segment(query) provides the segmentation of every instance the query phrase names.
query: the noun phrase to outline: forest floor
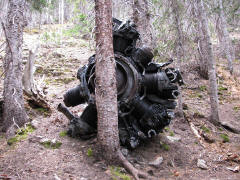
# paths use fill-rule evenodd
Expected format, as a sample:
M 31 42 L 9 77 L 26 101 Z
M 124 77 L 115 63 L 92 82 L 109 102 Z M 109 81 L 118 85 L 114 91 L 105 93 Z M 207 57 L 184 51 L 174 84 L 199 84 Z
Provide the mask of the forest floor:
M 56 31 L 56 27 L 42 27 L 41 31 L 34 29 L 26 31 L 24 35 L 24 42 L 23 55 L 25 62 L 28 57 L 28 50 L 38 43 L 40 44 L 36 60 L 36 68 L 35 77 L 36 83 L 42 83 L 46 97 L 51 108 L 51 114 L 42 108 L 31 109 L 27 103 L 26 108 L 30 117 L 34 122 L 35 130 L 29 130 L 29 134 L 22 137 L 18 136 L 17 142 L 14 142 L 10 145 L 4 134 L 0 134 L 0 179 L 43 180 L 63 180 L 67 179 L 78 180 L 96 180 L 121 179 L 128 179 L 128 177 L 123 175 L 124 169 L 107 166 L 105 163 L 94 156 L 94 147 L 96 139 L 84 141 L 79 139 L 74 139 L 66 136 L 66 132 L 69 122 L 66 117 L 56 110 L 58 104 L 63 101 L 63 95 L 68 89 L 76 86 L 79 82 L 76 78 L 76 73 L 79 67 L 87 63 L 88 57 L 95 53 L 90 51 L 88 41 L 74 37 L 66 36 L 61 39 L 52 32 Z M 183 76 L 186 83 L 183 88 L 183 96 L 185 119 L 177 117 L 173 119 L 169 127 L 165 128 L 163 132 L 151 140 L 132 151 L 123 149 L 127 158 L 137 168 L 149 174 L 149 179 L 210 180 L 240 180 L 240 135 L 232 133 L 223 128 L 216 127 L 209 123 L 208 118 L 210 109 L 207 80 L 200 79 L 197 74 L 195 66 L 190 63 L 185 65 Z M 226 64 L 219 60 L 217 65 L 218 73 L 219 94 L 220 106 L 220 119 L 240 127 L 240 100 L 239 71 L 232 77 L 226 70 Z M 47 138 L 59 142 L 59 146 L 53 147 L 46 145 L 45 146 L 40 143 L 43 138 Z M 73 113 L 79 115 L 83 110 L 86 105 L 81 105 L 70 109 Z M 164 160 L 155 167 L 148 164 L 160 157 Z M 0 82 L 0 94 L 2 94 L 3 88 L 3 80 L 1 77 Z M 192 127 L 196 129 L 201 138 L 197 137 Z M 205 160 L 205 164 L 197 165 L 200 160 Z M 235 61 L 236 65 L 239 69 L 239 61 Z M 3 72 L 1 63 L 0 74 Z

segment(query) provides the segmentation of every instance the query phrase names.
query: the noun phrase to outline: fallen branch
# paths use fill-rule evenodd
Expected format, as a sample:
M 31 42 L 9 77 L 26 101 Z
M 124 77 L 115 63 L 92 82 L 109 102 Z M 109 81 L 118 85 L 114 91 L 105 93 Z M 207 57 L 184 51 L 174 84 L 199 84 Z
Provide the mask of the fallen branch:
M 199 141 L 201 146 L 205 148 L 205 146 L 203 142 L 202 138 L 197 129 L 193 123 L 191 121 L 186 115 L 184 112 L 184 117 L 186 121 L 187 121 L 190 127 L 190 128 L 195 136 L 196 136 Z

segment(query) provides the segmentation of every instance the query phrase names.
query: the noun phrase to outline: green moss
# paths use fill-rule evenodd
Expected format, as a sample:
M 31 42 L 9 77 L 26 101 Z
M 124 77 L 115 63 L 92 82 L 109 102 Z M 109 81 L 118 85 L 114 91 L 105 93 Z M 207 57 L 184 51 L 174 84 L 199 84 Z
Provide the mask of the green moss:
M 48 112 L 47 111 L 47 109 L 43 108 L 36 108 L 36 110 L 42 113 Z
M 49 116 L 49 112 L 48 109 L 44 108 L 40 107 L 42 108 L 36 108 L 36 110 L 45 116 Z
M 131 177 L 121 171 L 123 171 L 123 168 L 112 166 L 110 166 L 110 170 L 112 175 L 112 179 L 114 180 L 118 180 L 120 178 L 122 180 L 131 180 Z
M 60 138 L 61 137 L 65 137 L 67 135 L 67 131 L 63 131 L 59 133 Z
M 220 136 L 223 140 L 224 144 L 226 142 L 229 142 L 229 138 L 227 134 L 220 134 Z
M 169 136 L 174 136 L 175 135 L 173 131 L 170 131 L 169 134 Z
M 204 85 L 203 85 L 199 87 L 201 91 L 206 91 L 207 89 L 208 88 Z
M 164 142 L 161 146 L 165 151 L 169 151 L 170 149 L 169 145 L 165 144 Z
M 45 141 L 41 143 L 45 148 L 52 149 L 56 149 L 61 148 L 59 147 L 63 144 L 59 141 L 55 141 L 57 142 L 53 143 L 49 140 L 50 141 Z
M 229 89 L 227 87 L 219 86 L 218 89 L 218 91 L 224 91 Z
M 46 148 L 51 148 L 51 141 L 46 141 L 44 142 L 40 143 Z
M 9 139 L 8 138 L 7 144 L 10 145 L 14 144 L 14 143 L 18 142 L 18 141 L 17 137 L 13 137 Z
M 67 84 L 77 79 L 75 78 L 63 78 L 61 79 L 55 79 L 54 81 L 58 83 L 62 83 Z
M 164 130 L 167 132 L 170 130 L 169 127 L 165 127 Z
M 9 144 L 7 145 L 12 145 L 17 142 L 18 142 L 27 138 L 28 134 L 33 132 L 35 129 L 31 124 L 28 124 L 24 127 L 26 128 L 22 128 L 18 129 L 15 136 L 9 139 L 8 139 L 7 143 Z
M 87 151 L 87 156 L 90 157 L 93 155 L 93 151 L 90 147 Z
M 234 105 L 233 110 L 237 112 L 240 111 L 240 106 L 235 106 Z
M 61 144 L 62 146 L 62 143 L 58 141 L 53 145 L 52 146 L 53 149 L 57 149 L 60 148 Z
M 203 126 L 201 126 L 201 129 L 206 133 L 210 133 L 210 131 L 207 127 Z

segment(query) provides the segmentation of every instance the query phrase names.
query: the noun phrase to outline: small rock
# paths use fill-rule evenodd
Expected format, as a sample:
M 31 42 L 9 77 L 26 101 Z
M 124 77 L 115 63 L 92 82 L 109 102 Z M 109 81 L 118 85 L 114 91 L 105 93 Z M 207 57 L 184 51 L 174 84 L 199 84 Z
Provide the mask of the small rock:
M 181 140 L 181 137 L 179 136 L 166 136 L 169 141 L 173 143 Z
M 47 138 L 42 138 L 40 141 L 40 143 L 45 143 L 51 141 Z
M 36 129 L 40 126 L 40 122 L 36 120 L 32 120 L 31 123 L 32 127 Z
M 83 177 L 81 177 L 80 180 L 89 180 L 87 178 Z
M 52 139 L 51 142 L 54 146 L 57 142 L 57 140 L 56 139 Z
M 206 161 L 202 159 L 198 159 L 197 166 L 198 167 L 202 169 L 206 169 L 204 170 L 208 169 L 207 164 L 206 166 Z
M 149 166 L 150 165 L 154 167 L 159 168 L 161 164 L 163 161 L 163 157 L 159 156 L 161 157 L 157 157 L 154 161 L 149 162 Z
M 234 167 L 227 167 L 227 169 L 236 173 L 238 173 L 240 169 L 240 167 L 238 166 Z
M 55 173 L 54 175 L 54 179 L 57 180 L 61 180 Z

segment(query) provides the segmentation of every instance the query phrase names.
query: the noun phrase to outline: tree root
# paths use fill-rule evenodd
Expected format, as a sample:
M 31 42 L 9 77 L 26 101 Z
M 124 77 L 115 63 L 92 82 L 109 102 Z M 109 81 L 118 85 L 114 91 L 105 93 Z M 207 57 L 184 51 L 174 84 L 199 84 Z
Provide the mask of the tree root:
M 127 171 L 131 174 L 132 174 L 135 180 L 139 180 L 139 178 L 143 178 L 148 179 L 148 174 L 147 174 L 144 172 L 142 172 L 135 168 L 123 155 L 120 150 L 120 148 L 117 152 L 117 157 L 118 157 L 120 162 Z

